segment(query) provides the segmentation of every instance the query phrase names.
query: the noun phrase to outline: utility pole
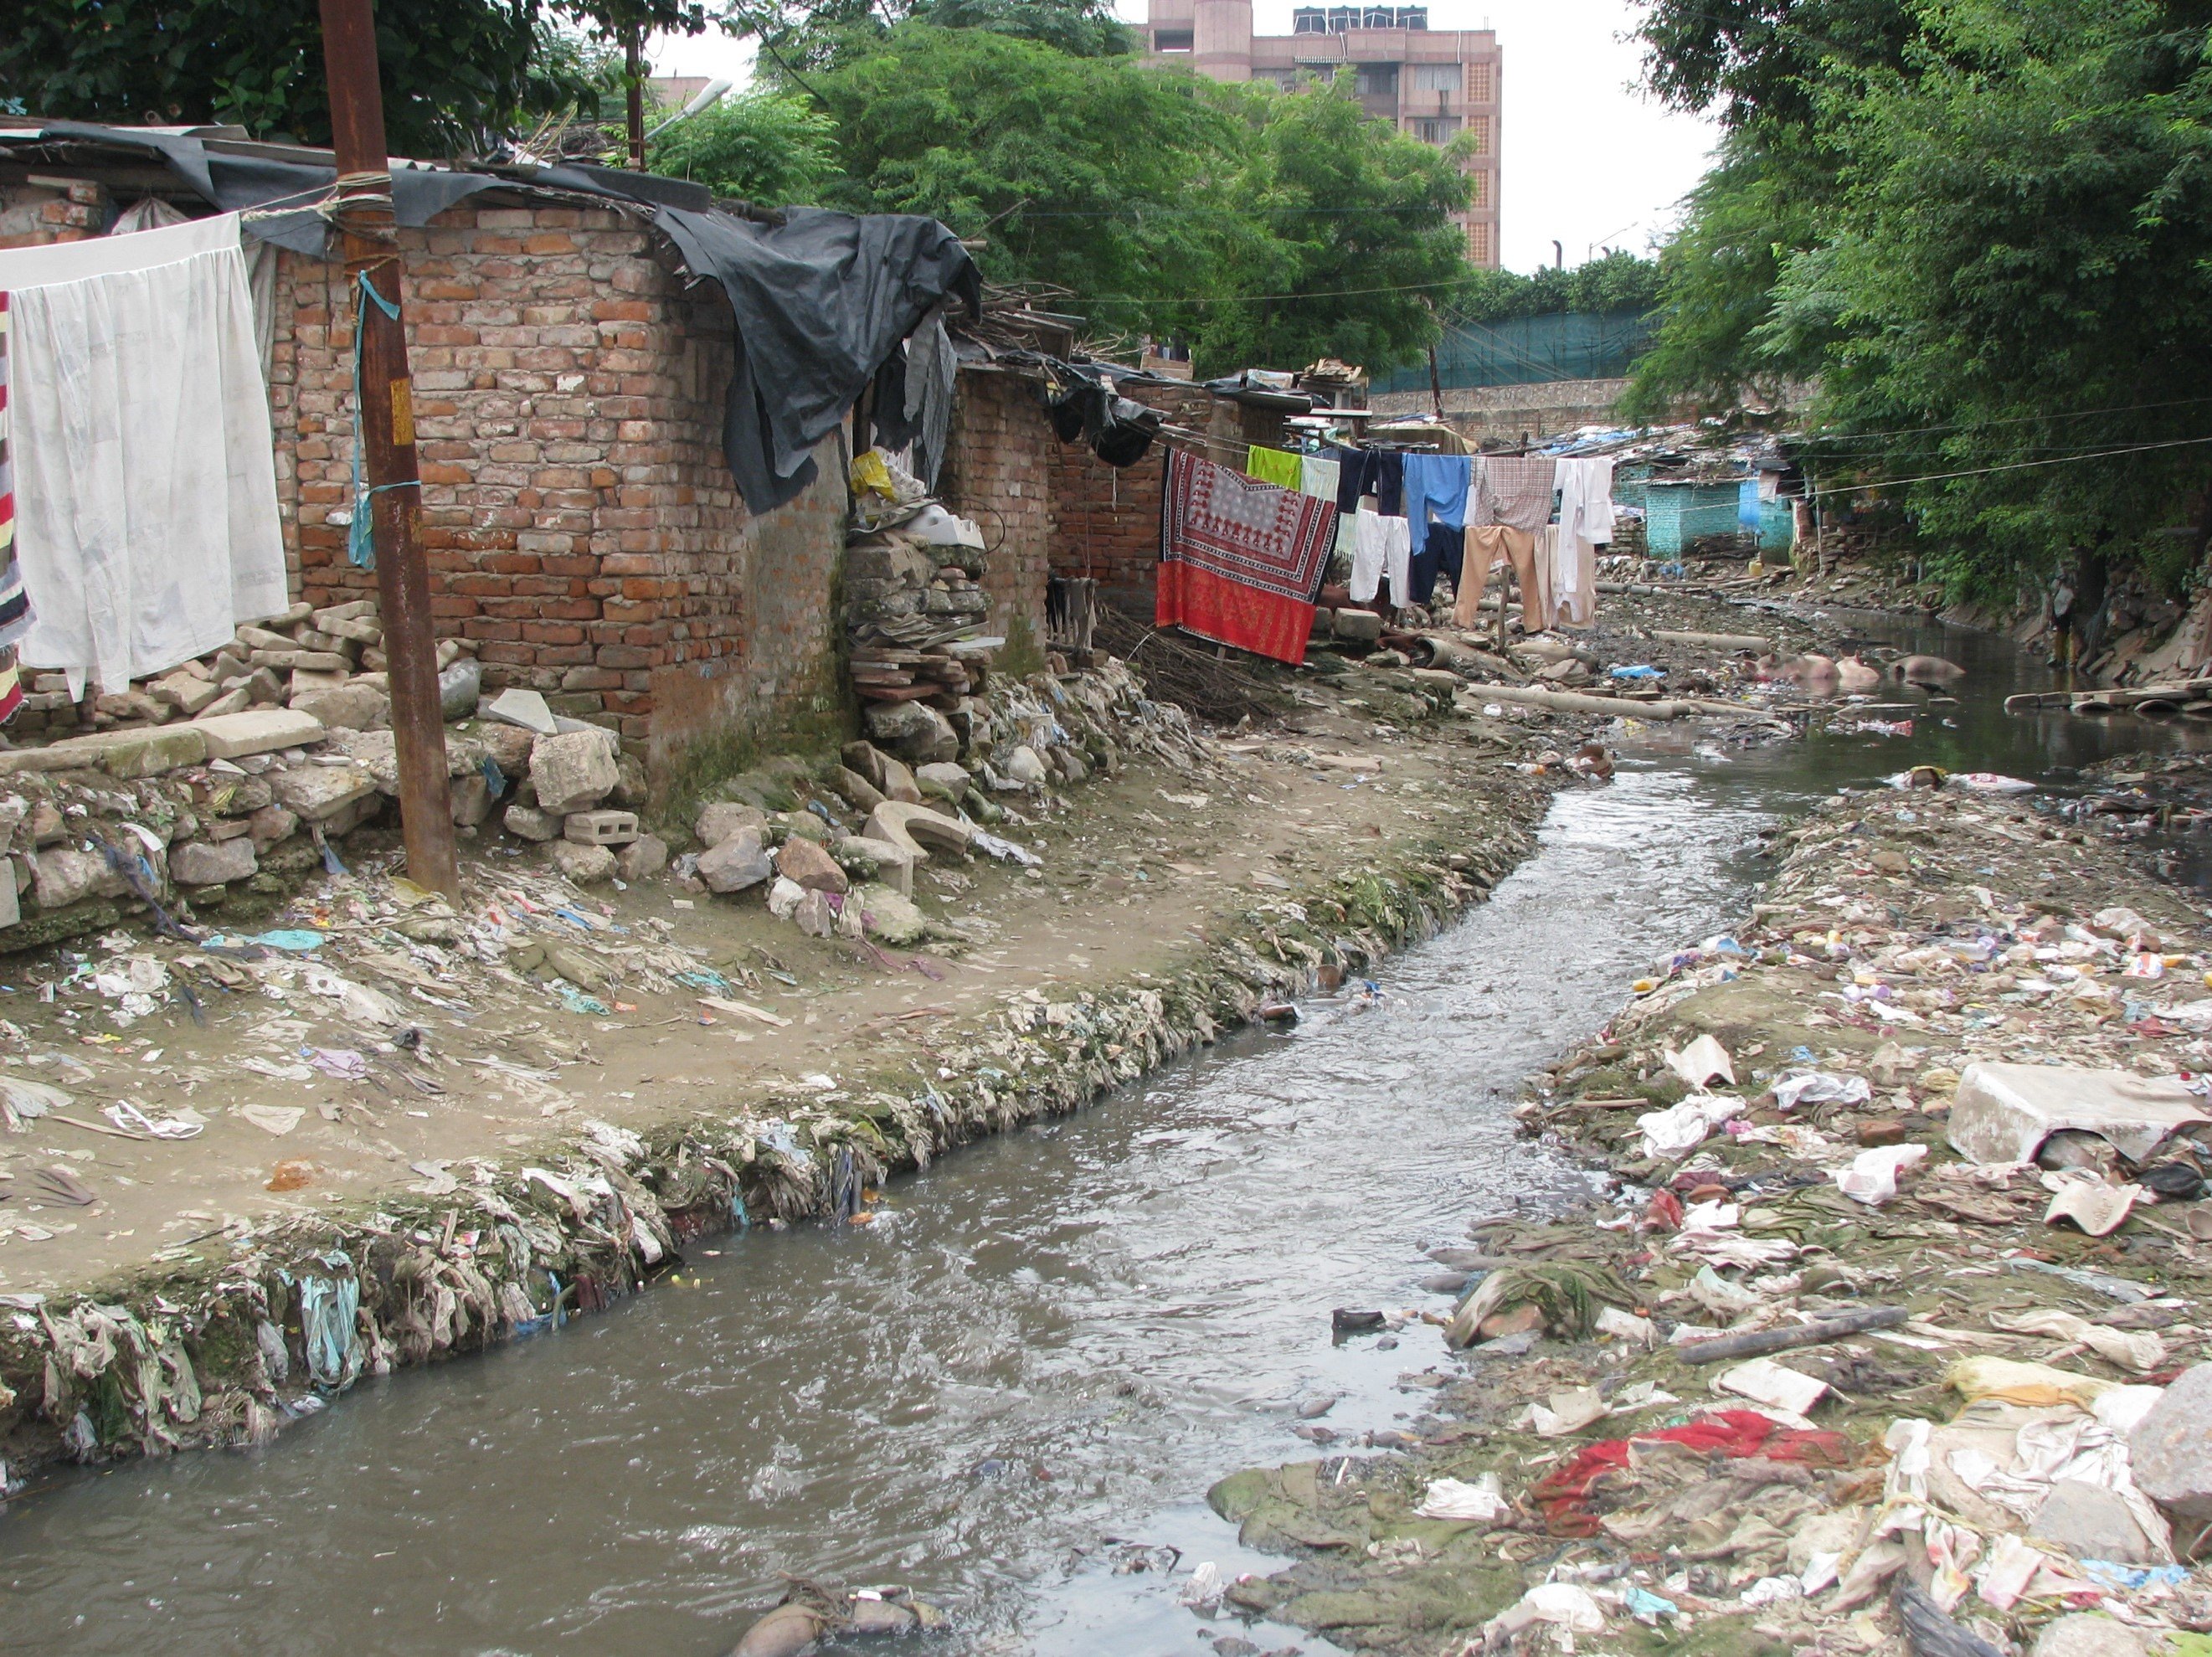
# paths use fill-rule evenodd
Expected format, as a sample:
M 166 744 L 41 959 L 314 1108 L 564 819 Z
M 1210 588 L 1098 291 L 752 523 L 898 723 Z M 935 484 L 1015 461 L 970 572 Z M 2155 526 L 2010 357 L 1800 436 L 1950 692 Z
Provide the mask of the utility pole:
M 625 48 L 626 125 L 630 169 L 642 173 L 646 170 L 643 95 L 645 64 L 642 49 L 642 26 L 633 21 L 626 30 Z
M 372 0 L 319 0 L 337 179 L 337 211 L 358 337 L 359 404 L 355 415 L 365 452 L 408 874 L 416 883 L 457 896 L 459 877 L 426 565 L 420 532 L 421 502 L 408 354 L 402 311 L 401 270 L 382 107 Z

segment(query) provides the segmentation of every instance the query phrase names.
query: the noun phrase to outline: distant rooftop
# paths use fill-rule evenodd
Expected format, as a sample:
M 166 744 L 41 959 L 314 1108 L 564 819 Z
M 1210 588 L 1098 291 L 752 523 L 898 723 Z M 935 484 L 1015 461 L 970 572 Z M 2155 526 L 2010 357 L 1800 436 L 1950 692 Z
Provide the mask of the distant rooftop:
M 1293 33 L 1345 33 L 1354 30 L 1398 29 L 1425 31 L 1429 27 L 1427 6 L 1399 7 L 1378 6 L 1297 7 L 1292 13 Z

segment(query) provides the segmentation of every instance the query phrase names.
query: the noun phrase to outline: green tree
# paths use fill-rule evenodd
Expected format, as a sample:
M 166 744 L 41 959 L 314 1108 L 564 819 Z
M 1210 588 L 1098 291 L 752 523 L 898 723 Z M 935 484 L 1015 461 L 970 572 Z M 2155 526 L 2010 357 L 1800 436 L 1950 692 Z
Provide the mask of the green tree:
M 1659 300 L 1660 272 L 1657 263 L 1620 249 L 1570 270 L 1543 267 L 1528 275 L 1504 270 L 1476 269 L 1470 271 L 1449 305 L 1448 320 L 1486 324 L 1515 318 L 1572 313 L 1651 312 Z
M 1437 315 L 1469 277 L 1463 233 L 1449 215 L 1468 205 L 1471 190 L 1455 158 L 1366 116 L 1347 90 L 1311 83 L 1287 91 L 1262 83 L 1229 86 L 1204 82 L 1203 98 L 1235 112 L 1244 130 L 1241 151 L 1225 175 L 1227 196 L 1246 228 L 1224 243 L 1224 263 L 1209 303 L 1177 307 L 1204 371 L 1228 370 L 1250 364 L 1292 367 L 1330 355 L 1382 371 L 1413 360 L 1438 337 Z M 1161 271 L 1154 294 L 1175 292 L 1171 272 Z
M 235 123 L 252 132 L 325 145 L 331 137 L 320 27 L 315 6 L 296 0 L 18 0 L 0 34 L 0 97 L 15 96 L 39 115 L 118 123 Z M 601 85 L 592 60 L 568 47 L 556 25 L 599 17 L 596 0 L 551 6 L 540 0 L 381 0 L 375 20 L 387 137 L 395 153 L 433 158 L 484 150 L 541 116 L 559 114 L 596 100 Z M 701 0 L 635 0 L 653 28 L 698 29 L 705 25 Z
M 648 165 L 652 172 L 705 184 L 719 197 L 739 198 L 768 207 L 818 202 L 828 185 L 841 177 L 835 123 L 803 97 L 757 88 L 744 94 L 726 96 L 708 109 L 668 129 L 648 146 Z
M 1050 284 L 1072 296 L 1060 302 L 1108 329 L 1187 338 L 1206 373 L 1261 362 L 1291 366 L 1333 354 L 1382 368 L 1413 357 L 1435 335 L 1434 307 L 1466 273 L 1462 239 L 1448 215 L 1467 203 L 1468 186 L 1449 158 L 1364 116 L 1354 100 L 1328 89 L 1221 85 L 1115 55 L 1082 56 L 994 30 L 908 21 L 805 79 L 836 127 L 845 178 L 831 188 L 832 203 L 858 209 L 927 212 L 984 245 L 978 259 L 993 281 Z

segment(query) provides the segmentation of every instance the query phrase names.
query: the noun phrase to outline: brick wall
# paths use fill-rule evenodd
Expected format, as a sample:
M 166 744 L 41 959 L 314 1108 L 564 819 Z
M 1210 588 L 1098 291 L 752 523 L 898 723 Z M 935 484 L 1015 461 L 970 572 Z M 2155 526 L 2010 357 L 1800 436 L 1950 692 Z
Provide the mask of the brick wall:
M 1015 616 L 1024 617 L 1040 646 L 1046 637 L 1045 601 L 1050 560 L 1053 463 L 1060 445 L 1048 422 L 1036 382 L 984 363 L 969 363 L 958 373 L 946 458 L 939 483 L 939 495 L 950 510 L 978 522 L 988 549 L 981 583 L 990 599 L 992 628 L 1002 633 Z
M 463 206 L 402 237 L 432 607 L 440 632 L 477 640 L 488 686 L 539 689 L 559 711 L 610 725 L 653 765 L 726 722 L 774 723 L 834 705 L 836 631 L 832 610 L 845 499 L 836 440 L 824 444 L 820 481 L 797 501 L 760 519 L 746 513 L 720 455 L 722 400 L 731 367 L 731 319 L 717 294 L 687 298 L 675 261 L 649 228 L 612 210 Z M 343 523 L 351 458 L 351 310 L 341 268 L 286 254 L 279 275 L 272 390 L 287 537 L 300 593 L 319 604 L 373 592 L 374 575 L 347 562 Z
M 1082 442 L 1065 445 L 1050 441 L 1050 574 L 1057 577 L 1095 577 L 1106 600 L 1149 617 L 1153 604 L 1164 468 L 1160 443 L 1132 467 L 1118 470 L 1100 462 Z M 1225 439 L 1242 438 L 1242 410 L 1196 385 L 1127 385 L 1122 394 L 1160 410 L 1170 423 Z M 1224 446 L 1211 454 L 1224 464 L 1243 464 L 1242 448 Z

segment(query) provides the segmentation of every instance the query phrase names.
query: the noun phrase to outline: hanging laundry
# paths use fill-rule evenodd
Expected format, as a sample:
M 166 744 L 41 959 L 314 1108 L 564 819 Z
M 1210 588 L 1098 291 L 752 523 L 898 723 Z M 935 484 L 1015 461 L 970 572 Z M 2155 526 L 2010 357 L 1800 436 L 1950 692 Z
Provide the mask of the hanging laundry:
M 1364 604 L 1374 600 L 1382 581 L 1388 580 L 1394 599 L 1410 587 L 1410 531 L 1407 519 L 1385 515 L 1362 507 L 1356 514 L 1350 591 L 1353 603 Z
M 1327 451 L 1328 457 L 1338 464 L 1338 484 L 1335 496 L 1341 521 L 1349 525 L 1357 513 L 1362 495 L 1366 492 L 1364 479 L 1370 459 L 1369 452 L 1362 449 L 1339 445 L 1330 445 Z
M 1403 462 L 1406 457 L 1400 452 L 1386 450 L 1364 450 L 1365 461 L 1361 481 L 1361 494 L 1374 495 L 1378 511 L 1387 517 L 1405 518 L 1403 504 Z
M 1291 452 L 1253 444 L 1249 447 L 1246 470 L 1249 476 L 1293 490 L 1301 490 L 1303 480 L 1301 456 Z
M 16 551 L 35 617 L 19 649 L 23 663 L 64 671 L 76 695 L 89 677 L 112 690 L 212 651 L 232 638 L 237 624 L 282 611 L 289 603 L 274 473 L 274 443 L 236 214 L 121 236 L 0 252 L 0 288 L 10 292 L 11 458 L 15 476 Z
M 1415 531 L 1416 539 L 1420 538 L 1420 527 L 1432 517 L 1455 532 L 1463 529 L 1471 477 L 1470 458 L 1462 455 L 1408 453 L 1401 457 L 1404 514 Z
M 1613 460 L 1609 457 L 1561 458 L 1557 466 L 1560 505 L 1551 580 L 1554 619 L 1584 627 L 1594 618 L 1596 596 L 1595 546 L 1610 541 L 1614 526 L 1611 495 Z
M 1167 455 L 1162 516 L 1162 548 L 1156 595 L 1156 623 L 1295 665 L 1303 663 L 1313 622 L 1314 603 L 1334 539 L 1336 510 L 1328 502 L 1241 476 L 1230 469 L 1172 450 Z
M 1464 531 L 1436 519 L 1429 524 L 1419 549 L 1411 556 L 1408 583 L 1401 598 L 1394 591 L 1394 598 L 1400 603 L 1425 607 L 1431 601 L 1439 575 L 1449 576 L 1457 587 L 1462 574 Z
M 1491 455 L 1476 458 L 1474 524 L 1502 525 L 1534 534 L 1552 519 L 1557 463 L 1552 457 L 1541 455 L 1508 456 Z
M 14 494 L 9 453 L 9 295 L 0 291 L 0 647 L 12 647 L 30 628 L 33 617 L 15 556 Z M 11 718 L 21 707 L 23 690 L 11 653 L 5 669 L 0 671 L 0 724 Z
M 1464 579 L 1458 580 L 1455 620 L 1459 628 L 1472 629 L 1478 626 L 1479 610 L 1490 572 L 1500 563 L 1509 563 L 1520 586 L 1524 628 L 1531 633 L 1543 630 L 1548 611 L 1543 574 L 1536 559 L 1536 535 L 1502 525 L 1471 525 L 1465 531 Z
M 1300 456 L 1301 468 L 1298 487 L 1303 493 L 1325 501 L 1336 501 L 1339 495 L 1340 479 L 1340 464 L 1336 459 L 1310 454 Z

